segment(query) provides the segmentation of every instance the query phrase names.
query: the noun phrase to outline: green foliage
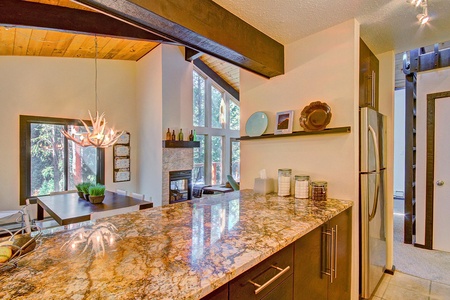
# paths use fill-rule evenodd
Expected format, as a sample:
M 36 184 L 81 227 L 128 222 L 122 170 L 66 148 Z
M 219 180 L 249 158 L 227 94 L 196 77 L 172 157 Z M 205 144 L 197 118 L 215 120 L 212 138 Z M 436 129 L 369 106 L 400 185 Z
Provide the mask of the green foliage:
M 203 127 L 205 126 L 205 79 L 201 76 L 195 71 L 193 71 L 193 125 Z
M 83 182 L 81 183 L 76 186 L 77 190 L 82 192 L 86 194 L 90 194 L 89 191 L 89 190 L 92 185 L 92 183 L 88 182 Z
M 230 99 L 229 112 L 230 110 L 230 125 L 229 125 L 231 130 L 239 130 L 240 128 L 240 108 L 234 101 Z
M 95 185 L 91 185 L 89 188 L 89 192 L 90 196 L 103 196 L 105 192 L 105 186 L 101 184 L 97 184 Z

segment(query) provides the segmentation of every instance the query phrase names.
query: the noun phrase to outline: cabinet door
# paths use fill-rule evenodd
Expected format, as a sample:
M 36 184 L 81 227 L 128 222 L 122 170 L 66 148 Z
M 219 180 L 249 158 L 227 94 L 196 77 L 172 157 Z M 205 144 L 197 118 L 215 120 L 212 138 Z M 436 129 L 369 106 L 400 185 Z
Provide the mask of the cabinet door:
M 281 297 L 285 291 L 279 289 L 278 286 L 293 273 L 293 245 L 291 244 L 239 276 L 231 281 L 229 284 L 229 300 L 250 300 L 254 299 L 257 300 L 262 299 L 273 292 L 272 297 L 267 299 L 286 299 Z M 275 297 L 275 295 L 279 295 L 279 297 Z
M 268 294 L 260 300 L 292 300 L 293 298 L 293 276 L 292 274 L 276 287 Z
M 364 42 L 365 41 L 360 40 L 360 59 L 359 82 L 359 99 L 360 107 L 364 107 L 368 106 L 378 110 L 378 98 L 379 76 L 379 64 L 378 60 L 368 47 Z
M 201 300 L 228 300 L 228 283 L 215 290 L 209 294 L 201 298 Z
M 326 245 L 323 233 L 324 226 L 321 226 L 301 238 L 295 242 L 294 267 L 294 299 L 299 300 L 308 300 L 312 299 L 317 300 L 327 299 L 327 292 L 328 276 L 322 274 L 322 270 L 324 270 L 326 265 Z
M 336 263 L 334 267 L 335 271 L 334 275 L 333 282 L 329 283 L 328 294 L 328 300 L 341 300 L 350 299 L 351 291 L 351 227 L 351 207 L 329 221 L 329 228 L 334 228 L 336 233 L 335 236 L 335 255 Z

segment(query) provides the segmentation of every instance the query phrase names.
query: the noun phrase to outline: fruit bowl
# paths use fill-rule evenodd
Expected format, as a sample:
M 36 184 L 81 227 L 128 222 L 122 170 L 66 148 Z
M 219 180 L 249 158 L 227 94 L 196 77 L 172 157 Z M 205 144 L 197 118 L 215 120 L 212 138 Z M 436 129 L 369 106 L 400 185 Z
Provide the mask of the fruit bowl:
M 34 225 L 30 227 L 32 231 L 31 233 L 26 233 L 25 227 L 21 228 L 14 232 L 12 232 L 5 228 L 0 227 L 0 233 L 7 232 L 9 236 L 0 240 L 0 272 L 8 270 L 17 266 L 20 259 L 27 254 L 35 250 L 40 244 L 41 231 L 39 227 Z

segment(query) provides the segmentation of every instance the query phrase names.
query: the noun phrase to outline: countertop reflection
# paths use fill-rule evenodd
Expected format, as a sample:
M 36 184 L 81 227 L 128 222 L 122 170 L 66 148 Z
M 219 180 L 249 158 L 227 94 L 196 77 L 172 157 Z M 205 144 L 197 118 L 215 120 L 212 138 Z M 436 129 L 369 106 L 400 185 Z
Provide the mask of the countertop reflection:
M 352 205 L 352 201 L 332 200 L 321 202 L 295 199 L 291 197 L 279 197 L 273 194 L 258 195 L 249 190 L 244 190 L 140 211 L 98 220 L 97 222 L 109 222 L 117 227 L 120 238 L 105 249 L 104 257 L 96 257 L 88 251 L 82 253 L 82 247 L 61 250 L 62 245 L 69 239 L 72 231 L 64 231 L 45 236 L 42 245 L 33 253 L 23 258 L 16 269 L 0 274 L 0 280 L 3 286 L 0 295 L 2 299 L 20 298 L 27 299 L 43 298 L 50 299 L 84 298 L 89 299 L 107 298 L 118 299 L 199 299 L 291 243 Z

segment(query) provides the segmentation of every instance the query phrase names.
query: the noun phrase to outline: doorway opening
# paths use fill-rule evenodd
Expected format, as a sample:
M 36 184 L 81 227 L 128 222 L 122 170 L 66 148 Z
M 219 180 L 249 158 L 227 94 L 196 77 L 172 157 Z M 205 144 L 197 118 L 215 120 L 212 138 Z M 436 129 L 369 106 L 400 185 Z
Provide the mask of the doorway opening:
M 397 269 L 401 272 L 445 284 L 450 286 L 450 252 L 446 252 L 426 249 L 433 249 L 432 240 L 433 229 L 426 225 L 426 221 L 433 223 L 433 215 L 430 211 L 429 202 L 430 196 L 427 192 L 427 182 L 431 182 L 431 193 L 433 193 L 434 181 L 432 177 L 427 179 L 427 167 L 426 160 L 427 144 L 426 139 L 428 134 L 426 130 L 427 118 L 427 94 L 448 90 L 443 85 L 446 81 L 450 86 L 450 42 L 425 48 L 417 49 L 415 53 L 411 51 L 406 59 L 409 64 L 397 64 L 397 70 L 402 65 L 410 79 L 409 84 L 417 84 L 417 90 L 405 90 L 404 86 L 408 84 L 408 78 L 402 77 L 407 83 L 402 87 L 398 87 L 396 73 L 396 85 L 394 111 L 394 229 L 394 263 Z M 422 86 L 424 79 L 432 73 L 439 74 L 431 88 Z M 407 96 L 414 97 L 415 105 L 408 107 Z M 403 59 L 404 54 L 397 54 L 396 61 L 398 56 Z M 443 72 L 448 72 L 449 76 L 442 76 Z M 433 62 L 429 65 L 427 61 L 433 58 Z

